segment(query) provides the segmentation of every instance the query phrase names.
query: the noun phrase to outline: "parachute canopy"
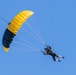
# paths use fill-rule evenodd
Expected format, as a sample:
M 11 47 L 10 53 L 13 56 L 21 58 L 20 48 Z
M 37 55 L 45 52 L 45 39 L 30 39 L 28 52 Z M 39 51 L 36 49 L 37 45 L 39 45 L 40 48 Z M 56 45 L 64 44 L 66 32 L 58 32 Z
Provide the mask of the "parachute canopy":
M 12 42 L 14 37 L 17 33 L 18 31 L 21 27 L 24 22 L 27 22 L 25 21 L 33 15 L 33 12 L 28 10 L 23 10 L 25 11 L 22 11 L 14 17 L 12 21 L 8 24 L 8 26 L 5 31 L 3 36 L 2 43 L 3 46 L 5 51 L 8 52 L 10 47 L 10 45 Z

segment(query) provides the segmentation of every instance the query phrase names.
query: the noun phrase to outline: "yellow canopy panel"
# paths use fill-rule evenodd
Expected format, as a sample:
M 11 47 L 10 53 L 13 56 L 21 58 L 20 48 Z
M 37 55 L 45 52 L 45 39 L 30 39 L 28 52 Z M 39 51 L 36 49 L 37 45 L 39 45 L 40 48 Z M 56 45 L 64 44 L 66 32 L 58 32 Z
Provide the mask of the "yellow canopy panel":
M 12 33 L 16 34 L 21 27 L 24 22 L 30 17 L 34 14 L 33 13 L 32 11 L 25 10 L 16 15 L 9 25 L 8 25 L 7 29 L 11 31 Z

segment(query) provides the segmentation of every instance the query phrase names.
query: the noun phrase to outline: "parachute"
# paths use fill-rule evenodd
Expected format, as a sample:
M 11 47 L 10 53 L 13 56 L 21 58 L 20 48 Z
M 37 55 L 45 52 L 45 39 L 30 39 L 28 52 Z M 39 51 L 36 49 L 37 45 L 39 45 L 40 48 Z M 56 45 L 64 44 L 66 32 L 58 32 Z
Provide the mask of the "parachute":
M 22 11 L 14 17 L 12 21 L 8 24 L 8 26 L 5 31 L 3 36 L 2 43 L 3 46 L 5 51 L 8 52 L 10 47 L 11 42 L 12 43 L 14 36 L 16 36 L 16 35 L 18 31 L 21 27 L 24 22 L 26 22 L 27 19 L 31 17 L 34 13 L 33 12 L 28 10 L 23 10 L 25 11 Z

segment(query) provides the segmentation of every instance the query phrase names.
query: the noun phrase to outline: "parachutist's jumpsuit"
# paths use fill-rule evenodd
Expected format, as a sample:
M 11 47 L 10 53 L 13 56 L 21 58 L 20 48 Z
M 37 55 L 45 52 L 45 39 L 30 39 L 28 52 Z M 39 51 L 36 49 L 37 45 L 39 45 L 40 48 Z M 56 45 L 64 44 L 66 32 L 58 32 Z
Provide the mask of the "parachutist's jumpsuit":
M 53 52 L 50 46 L 46 46 L 48 47 L 46 48 L 45 49 L 46 52 L 43 52 L 44 55 L 48 55 L 47 54 L 51 55 L 54 61 L 56 61 L 60 62 L 60 60 L 59 59 L 55 59 L 55 56 L 59 58 L 65 58 L 63 56 L 59 56 L 55 53 Z

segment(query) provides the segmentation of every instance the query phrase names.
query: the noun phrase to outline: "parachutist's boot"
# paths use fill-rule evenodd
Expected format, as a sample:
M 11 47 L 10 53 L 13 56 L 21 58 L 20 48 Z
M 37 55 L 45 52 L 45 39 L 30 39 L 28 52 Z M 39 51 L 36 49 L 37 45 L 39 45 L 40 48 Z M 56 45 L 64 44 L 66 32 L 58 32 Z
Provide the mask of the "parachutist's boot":
M 66 57 L 62 56 L 63 59 L 66 59 L 64 58 Z

